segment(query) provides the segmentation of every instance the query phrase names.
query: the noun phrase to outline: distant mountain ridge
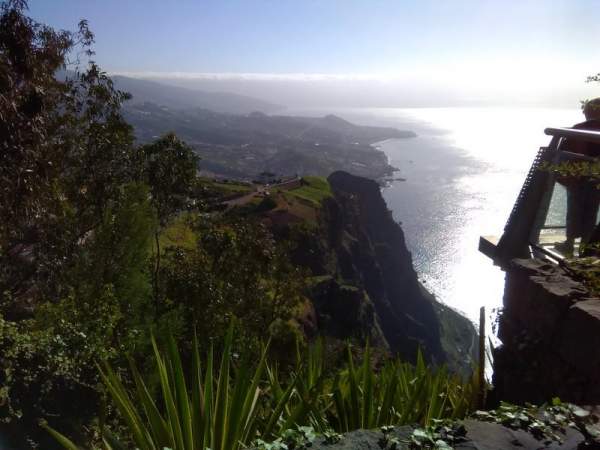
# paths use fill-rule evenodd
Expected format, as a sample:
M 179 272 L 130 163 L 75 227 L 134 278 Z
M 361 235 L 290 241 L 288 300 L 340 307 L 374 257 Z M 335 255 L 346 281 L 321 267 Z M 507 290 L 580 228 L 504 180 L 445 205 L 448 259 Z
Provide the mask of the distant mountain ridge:
M 164 83 L 142 79 L 127 77 L 119 75 L 111 75 L 112 79 L 116 88 L 122 91 L 129 92 L 132 96 L 131 104 L 141 104 L 149 102 L 172 109 L 183 110 L 200 108 L 222 113 L 237 114 L 248 114 L 254 111 L 269 113 L 282 110 L 284 106 L 278 105 L 248 96 L 223 92 L 210 92 L 175 86 Z

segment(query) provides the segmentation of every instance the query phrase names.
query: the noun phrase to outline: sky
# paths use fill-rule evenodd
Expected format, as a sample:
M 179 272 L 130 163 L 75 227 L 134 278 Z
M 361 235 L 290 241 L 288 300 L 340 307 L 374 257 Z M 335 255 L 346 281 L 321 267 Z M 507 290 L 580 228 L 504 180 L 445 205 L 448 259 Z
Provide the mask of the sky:
M 266 97 L 283 97 L 297 102 L 303 99 L 360 106 L 442 106 L 446 104 L 524 103 L 563 106 L 600 91 L 600 87 L 584 84 L 586 76 L 600 71 L 600 0 L 590 0 L 210 0 L 30 0 L 30 14 L 38 20 L 58 28 L 73 29 L 80 18 L 87 18 L 96 36 L 96 61 L 108 72 L 160 79 L 187 86 L 212 90 L 228 90 Z

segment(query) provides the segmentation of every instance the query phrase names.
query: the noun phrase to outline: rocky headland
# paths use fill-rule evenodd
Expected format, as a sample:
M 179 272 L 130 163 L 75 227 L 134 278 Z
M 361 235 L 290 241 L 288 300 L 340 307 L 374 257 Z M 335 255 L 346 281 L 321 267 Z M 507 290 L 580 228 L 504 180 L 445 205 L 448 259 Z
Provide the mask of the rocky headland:
M 419 283 L 401 226 L 395 222 L 381 194 L 380 185 L 372 180 L 337 170 L 327 178 L 330 194 L 319 203 L 312 206 L 314 214 L 309 224 L 306 218 L 306 201 L 291 202 L 284 199 L 295 191 L 271 194 L 273 209 L 259 212 L 273 229 L 278 239 L 287 239 L 297 243 L 292 259 L 296 264 L 309 270 L 311 275 L 308 295 L 314 308 L 304 322 L 307 335 L 321 333 L 341 339 L 356 338 L 369 341 L 411 361 L 415 361 L 417 352 L 421 350 L 429 362 L 446 363 L 454 370 L 465 372 L 470 371 L 476 349 L 476 332 L 470 321 L 439 302 Z

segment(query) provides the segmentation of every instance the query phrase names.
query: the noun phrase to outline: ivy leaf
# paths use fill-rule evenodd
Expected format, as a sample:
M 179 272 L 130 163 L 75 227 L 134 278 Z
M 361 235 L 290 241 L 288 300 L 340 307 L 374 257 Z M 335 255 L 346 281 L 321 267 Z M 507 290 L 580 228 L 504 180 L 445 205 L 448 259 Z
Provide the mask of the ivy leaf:
M 435 448 L 438 450 L 453 450 L 453 449 L 449 444 L 442 440 L 437 440 L 435 443 Z

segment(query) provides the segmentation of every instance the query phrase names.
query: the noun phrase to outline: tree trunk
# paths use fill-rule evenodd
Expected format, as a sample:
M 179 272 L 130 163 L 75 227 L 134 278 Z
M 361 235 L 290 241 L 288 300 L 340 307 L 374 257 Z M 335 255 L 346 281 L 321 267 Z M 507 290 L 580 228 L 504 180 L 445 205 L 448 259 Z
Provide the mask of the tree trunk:
M 155 313 L 155 317 L 159 316 L 158 315 L 159 307 L 159 276 L 161 257 L 160 252 L 159 231 L 158 228 L 155 232 L 156 257 L 154 273 L 154 291 Z

